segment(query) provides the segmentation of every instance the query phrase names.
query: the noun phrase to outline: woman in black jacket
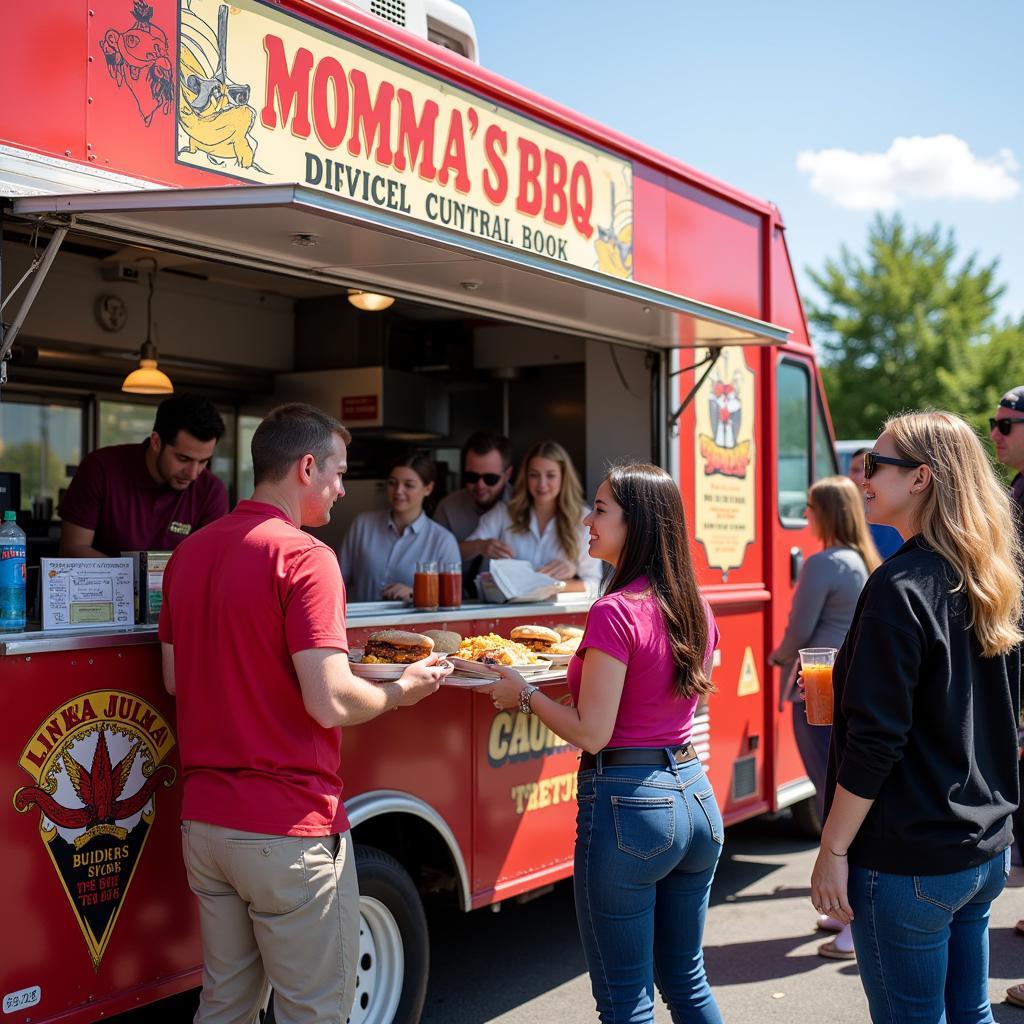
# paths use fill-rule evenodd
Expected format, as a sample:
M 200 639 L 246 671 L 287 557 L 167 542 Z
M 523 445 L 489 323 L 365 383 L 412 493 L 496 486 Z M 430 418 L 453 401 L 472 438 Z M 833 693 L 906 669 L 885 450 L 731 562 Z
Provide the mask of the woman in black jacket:
M 993 1020 L 987 994 L 989 905 L 1006 882 L 1012 838 L 1010 815 L 1018 801 L 1017 738 L 1021 674 L 1021 553 L 1007 499 L 975 434 L 962 419 L 947 413 L 925 412 L 892 417 L 865 461 L 864 489 L 869 521 L 894 526 L 907 542 L 868 579 L 834 670 L 835 710 L 826 794 L 827 818 L 811 882 L 812 900 L 818 911 L 853 923 L 854 943 L 873 1022 L 985 1023 Z

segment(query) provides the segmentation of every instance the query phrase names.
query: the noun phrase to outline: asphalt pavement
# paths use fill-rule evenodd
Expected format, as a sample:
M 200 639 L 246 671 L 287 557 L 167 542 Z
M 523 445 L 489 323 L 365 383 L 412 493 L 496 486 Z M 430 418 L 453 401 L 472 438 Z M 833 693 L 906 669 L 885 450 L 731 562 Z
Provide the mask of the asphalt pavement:
M 829 961 L 816 955 L 817 946 L 830 937 L 814 930 L 815 914 L 809 903 L 808 881 L 817 846 L 798 836 L 787 815 L 756 819 L 727 830 L 725 850 L 714 885 L 705 936 L 706 968 L 725 1020 L 731 1024 L 855 1024 L 869 1020 L 855 962 Z M 496 913 L 486 909 L 467 915 L 452 910 L 429 914 L 432 956 L 430 985 L 421 1024 L 581 1024 L 597 1020 L 578 936 L 569 884 L 560 884 L 553 892 L 525 904 L 509 903 Z M 1024 938 L 1014 933 L 1014 923 L 1024 916 L 1024 888 L 1005 890 L 992 909 L 990 988 L 995 1020 L 1001 1024 L 1024 1024 L 1024 1012 L 1003 1002 L 1006 986 L 1024 979 Z M 189 995 L 115 1019 L 120 1024 L 190 1021 L 196 998 Z M 658 1006 L 656 1024 L 671 1024 L 667 1010 Z

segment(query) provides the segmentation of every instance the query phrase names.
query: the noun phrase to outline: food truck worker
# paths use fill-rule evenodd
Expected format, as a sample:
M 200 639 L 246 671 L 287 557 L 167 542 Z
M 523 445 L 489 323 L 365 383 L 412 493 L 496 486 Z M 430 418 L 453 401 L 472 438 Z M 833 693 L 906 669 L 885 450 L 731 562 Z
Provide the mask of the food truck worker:
M 481 516 L 492 508 L 497 502 L 510 500 L 512 494 L 509 482 L 512 470 L 512 450 L 508 438 L 492 430 L 480 430 L 469 437 L 462 448 L 462 476 L 464 487 L 443 498 L 435 510 L 434 521 L 451 531 L 458 541 L 462 558 L 467 561 L 479 555 L 506 558 L 511 556 L 511 550 L 501 539 L 467 540 L 477 527 Z
M 158 406 L 153 431 L 145 442 L 104 447 L 87 455 L 75 473 L 59 510 L 63 522 L 60 545 L 61 557 L 109 557 L 124 551 L 172 550 L 188 535 L 228 513 L 228 498 L 225 486 L 208 468 L 217 443 L 226 431 L 223 421 L 211 402 L 196 395 L 174 394 Z
M 359 896 L 348 821 L 340 796 L 341 726 L 366 722 L 391 709 L 410 706 L 434 691 L 451 667 L 433 655 L 408 666 L 396 682 L 374 683 L 356 678 L 348 667 L 344 586 L 333 550 L 300 528 L 328 524 L 334 502 L 342 495 L 350 435 L 338 421 L 310 406 L 291 403 L 271 411 L 251 440 L 255 491 L 232 512 L 179 545 L 167 565 L 159 631 L 165 687 L 177 700 L 178 739 L 183 773 L 183 851 L 189 883 L 198 900 L 204 955 L 203 990 L 195 1022 L 209 1024 L 255 1020 L 267 981 L 274 987 L 276 1020 L 282 1024 L 336 1024 L 348 1017 L 354 999 L 359 938 Z
M 389 510 L 371 511 L 357 516 L 345 536 L 338 554 L 341 571 L 353 601 L 411 600 L 417 563 L 436 562 L 440 571 L 444 571 L 444 565 L 460 562 L 459 551 L 454 535 L 426 515 L 423 504 L 435 486 L 435 465 L 430 453 L 414 451 L 398 457 L 389 466 L 386 487 Z

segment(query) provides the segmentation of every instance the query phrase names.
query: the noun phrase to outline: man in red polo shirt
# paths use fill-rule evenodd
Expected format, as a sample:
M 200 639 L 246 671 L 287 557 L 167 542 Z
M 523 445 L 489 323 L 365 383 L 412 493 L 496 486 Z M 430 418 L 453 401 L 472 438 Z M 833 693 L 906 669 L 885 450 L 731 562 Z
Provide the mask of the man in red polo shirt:
M 218 441 L 225 432 L 225 424 L 210 401 L 195 395 L 175 394 L 159 404 L 152 434 L 145 442 L 104 447 L 88 454 L 75 473 L 59 510 L 63 521 L 60 548 L 62 557 L 107 557 L 134 550 L 173 550 L 187 535 L 228 513 L 228 494 L 223 484 L 208 468 Z
M 183 852 L 190 884 L 199 902 L 204 951 L 204 982 L 196 1024 L 253 1021 L 270 980 L 278 1024 L 345 1022 L 354 1000 L 359 922 L 358 888 L 340 777 L 341 726 L 367 722 L 387 710 L 410 706 L 434 691 L 451 667 L 434 656 L 409 666 L 399 680 L 377 685 L 352 676 L 347 657 L 344 587 L 334 551 L 299 528 L 327 524 L 333 503 L 342 495 L 349 434 L 339 422 L 314 407 L 292 403 L 271 411 L 252 439 L 254 497 L 180 544 L 166 567 L 160 629 L 165 687 L 177 697 L 178 742 L 183 772 Z

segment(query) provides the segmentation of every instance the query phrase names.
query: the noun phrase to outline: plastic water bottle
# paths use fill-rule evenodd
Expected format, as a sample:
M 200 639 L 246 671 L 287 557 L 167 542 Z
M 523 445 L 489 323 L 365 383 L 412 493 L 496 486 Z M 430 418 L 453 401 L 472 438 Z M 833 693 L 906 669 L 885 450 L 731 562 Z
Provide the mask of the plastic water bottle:
M 26 534 L 17 526 L 15 510 L 5 510 L 0 528 L 0 631 L 24 630 L 26 622 Z

